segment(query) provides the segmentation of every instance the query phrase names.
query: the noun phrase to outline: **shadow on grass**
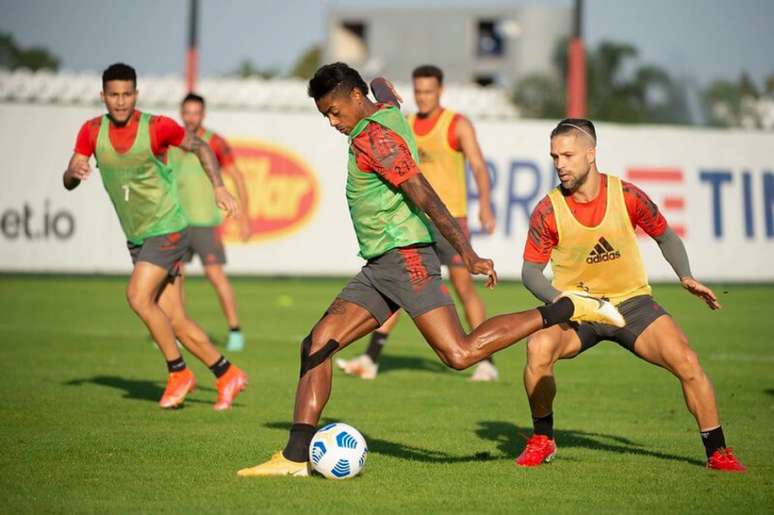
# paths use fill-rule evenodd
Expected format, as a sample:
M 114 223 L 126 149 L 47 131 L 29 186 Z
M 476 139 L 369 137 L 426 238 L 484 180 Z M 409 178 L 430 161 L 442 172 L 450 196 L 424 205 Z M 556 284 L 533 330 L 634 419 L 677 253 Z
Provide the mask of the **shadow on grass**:
M 464 456 L 451 455 L 442 451 L 418 447 L 377 438 L 364 433 L 363 435 L 366 440 L 369 453 L 380 454 L 407 460 L 430 463 L 443 463 L 447 464 L 476 461 L 486 461 L 500 459 L 487 452 L 480 452 Z M 267 428 L 289 430 L 292 425 L 288 422 L 270 422 L 263 425 Z M 331 419 L 322 419 L 320 426 L 336 421 Z
M 695 465 L 703 466 L 704 462 L 693 458 L 650 450 L 631 440 L 620 436 L 573 430 L 556 430 L 555 437 L 559 448 L 583 448 L 615 453 L 641 455 L 671 461 L 680 461 Z M 484 421 L 480 423 L 476 433 L 480 438 L 496 442 L 499 450 L 508 457 L 515 457 L 520 454 L 528 437 L 531 433 L 530 429 L 521 428 L 509 422 L 497 421 Z
M 765 393 L 771 396 L 774 396 L 774 388 L 767 388 L 769 389 L 765 389 L 764 392 Z
M 381 358 L 379 365 L 379 373 L 382 374 L 393 371 L 405 369 L 431 372 L 438 373 L 450 373 L 450 370 L 436 359 L 428 359 L 420 357 L 406 356 L 386 356 Z
M 129 379 L 117 376 L 110 376 L 102 375 L 89 378 L 77 379 L 73 379 L 63 384 L 70 386 L 82 386 L 85 384 L 92 384 L 109 387 L 124 391 L 123 398 L 129 399 L 150 401 L 157 403 L 163 394 L 165 385 L 163 383 L 149 380 L 145 380 Z M 203 403 L 208 404 L 211 402 L 195 399 L 186 398 L 186 403 Z M 214 392 L 215 389 L 208 387 L 203 387 L 196 385 L 198 390 Z

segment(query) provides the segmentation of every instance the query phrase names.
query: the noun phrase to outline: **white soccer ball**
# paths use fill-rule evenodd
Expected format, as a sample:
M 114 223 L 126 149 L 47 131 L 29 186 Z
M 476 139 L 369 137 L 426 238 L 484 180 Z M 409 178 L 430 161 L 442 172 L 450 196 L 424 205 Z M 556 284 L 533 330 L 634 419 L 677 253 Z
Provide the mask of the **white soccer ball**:
M 346 479 L 356 476 L 362 469 L 365 463 L 368 451 L 366 441 L 359 431 L 349 425 L 341 423 L 333 423 L 325 426 L 317 431 L 310 444 L 309 452 L 313 469 L 329 479 Z

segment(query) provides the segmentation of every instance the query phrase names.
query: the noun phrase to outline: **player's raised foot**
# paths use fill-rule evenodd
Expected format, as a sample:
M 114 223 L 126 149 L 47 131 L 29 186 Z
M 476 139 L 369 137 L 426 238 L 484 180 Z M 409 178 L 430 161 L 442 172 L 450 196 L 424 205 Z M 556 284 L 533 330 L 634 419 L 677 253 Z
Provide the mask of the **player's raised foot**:
M 240 331 L 230 331 L 228 339 L 226 346 L 226 350 L 230 352 L 239 352 L 243 350 L 245 345 L 244 337 Z
M 309 462 L 296 462 L 286 459 L 283 455 L 281 451 L 278 451 L 266 462 L 253 467 L 241 469 L 236 473 L 240 476 L 247 477 L 284 476 L 305 477 L 310 475 L 310 466 Z
M 361 378 L 361 379 L 372 380 L 377 376 L 379 364 L 374 363 L 370 356 L 364 354 L 349 360 L 340 359 L 336 359 L 336 366 L 345 372 L 345 374 L 355 376 Z
M 225 410 L 231 407 L 233 401 L 240 392 L 245 389 L 248 383 L 248 378 L 247 374 L 237 367 L 232 364 L 224 375 L 217 379 L 216 383 L 218 392 L 218 398 L 212 409 L 218 411 Z
M 473 382 L 492 382 L 497 381 L 499 377 L 499 373 L 496 367 L 489 360 L 485 360 L 477 364 L 473 374 L 470 376 L 469 380 Z
M 594 322 L 612 325 L 618 327 L 624 327 L 626 323 L 623 317 L 617 309 L 617 308 L 607 301 L 600 299 L 582 291 L 569 291 L 561 293 L 560 297 L 566 297 L 574 304 L 574 312 L 570 320 L 578 322 Z
M 195 379 L 193 373 L 186 368 L 178 372 L 171 372 L 168 377 L 166 388 L 159 402 L 160 407 L 166 409 L 176 408 L 182 405 L 186 395 L 194 390 L 195 386 Z
M 525 448 L 515 461 L 516 464 L 523 467 L 535 467 L 551 461 L 554 457 L 556 453 L 556 445 L 554 440 L 545 435 L 534 434 L 527 442 Z
M 710 469 L 734 472 L 746 472 L 746 467 L 740 463 L 736 457 L 735 457 L 731 448 L 724 448 L 715 451 L 708 460 L 706 466 Z

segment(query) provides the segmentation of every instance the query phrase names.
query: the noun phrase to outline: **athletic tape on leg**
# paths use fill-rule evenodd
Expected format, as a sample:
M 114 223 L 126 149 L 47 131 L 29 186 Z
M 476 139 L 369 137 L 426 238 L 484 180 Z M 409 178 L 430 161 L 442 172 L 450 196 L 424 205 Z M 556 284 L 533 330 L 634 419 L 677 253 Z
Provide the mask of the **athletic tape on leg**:
M 335 339 L 330 339 L 323 348 L 312 354 L 310 354 L 312 342 L 311 334 L 302 341 L 300 378 L 302 377 L 309 371 L 326 361 L 339 347 L 339 343 Z

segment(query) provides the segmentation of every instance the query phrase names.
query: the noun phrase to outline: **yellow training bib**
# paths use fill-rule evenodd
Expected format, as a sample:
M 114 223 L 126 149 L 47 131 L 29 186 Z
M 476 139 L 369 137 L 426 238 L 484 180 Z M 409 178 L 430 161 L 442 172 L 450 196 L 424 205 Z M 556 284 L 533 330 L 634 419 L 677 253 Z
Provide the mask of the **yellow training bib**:
M 578 222 L 570 210 L 560 189 L 556 188 L 548 194 L 553 207 L 558 233 L 558 245 L 552 250 L 551 263 L 554 275 L 553 284 L 559 291 L 584 290 L 595 296 L 607 298 L 614 304 L 618 304 L 632 297 L 651 293 L 634 230 L 626 208 L 620 178 L 607 176 L 607 200 L 605 214 L 600 224 L 594 227 L 588 227 Z
M 422 136 L 414 132 L 415 115 L 409 116 L 409 123 L 414 134 L 420 157 L 419 162 L 420 170 L 432 186 L 453 217 L 458 218 L 467 217 L 467 196 L 465 176 L 465 161 L 463 152 L 453 149 L 448 142 L 448 131 L 456 113 L 449 110 L 444 110 L 430 132 Z

